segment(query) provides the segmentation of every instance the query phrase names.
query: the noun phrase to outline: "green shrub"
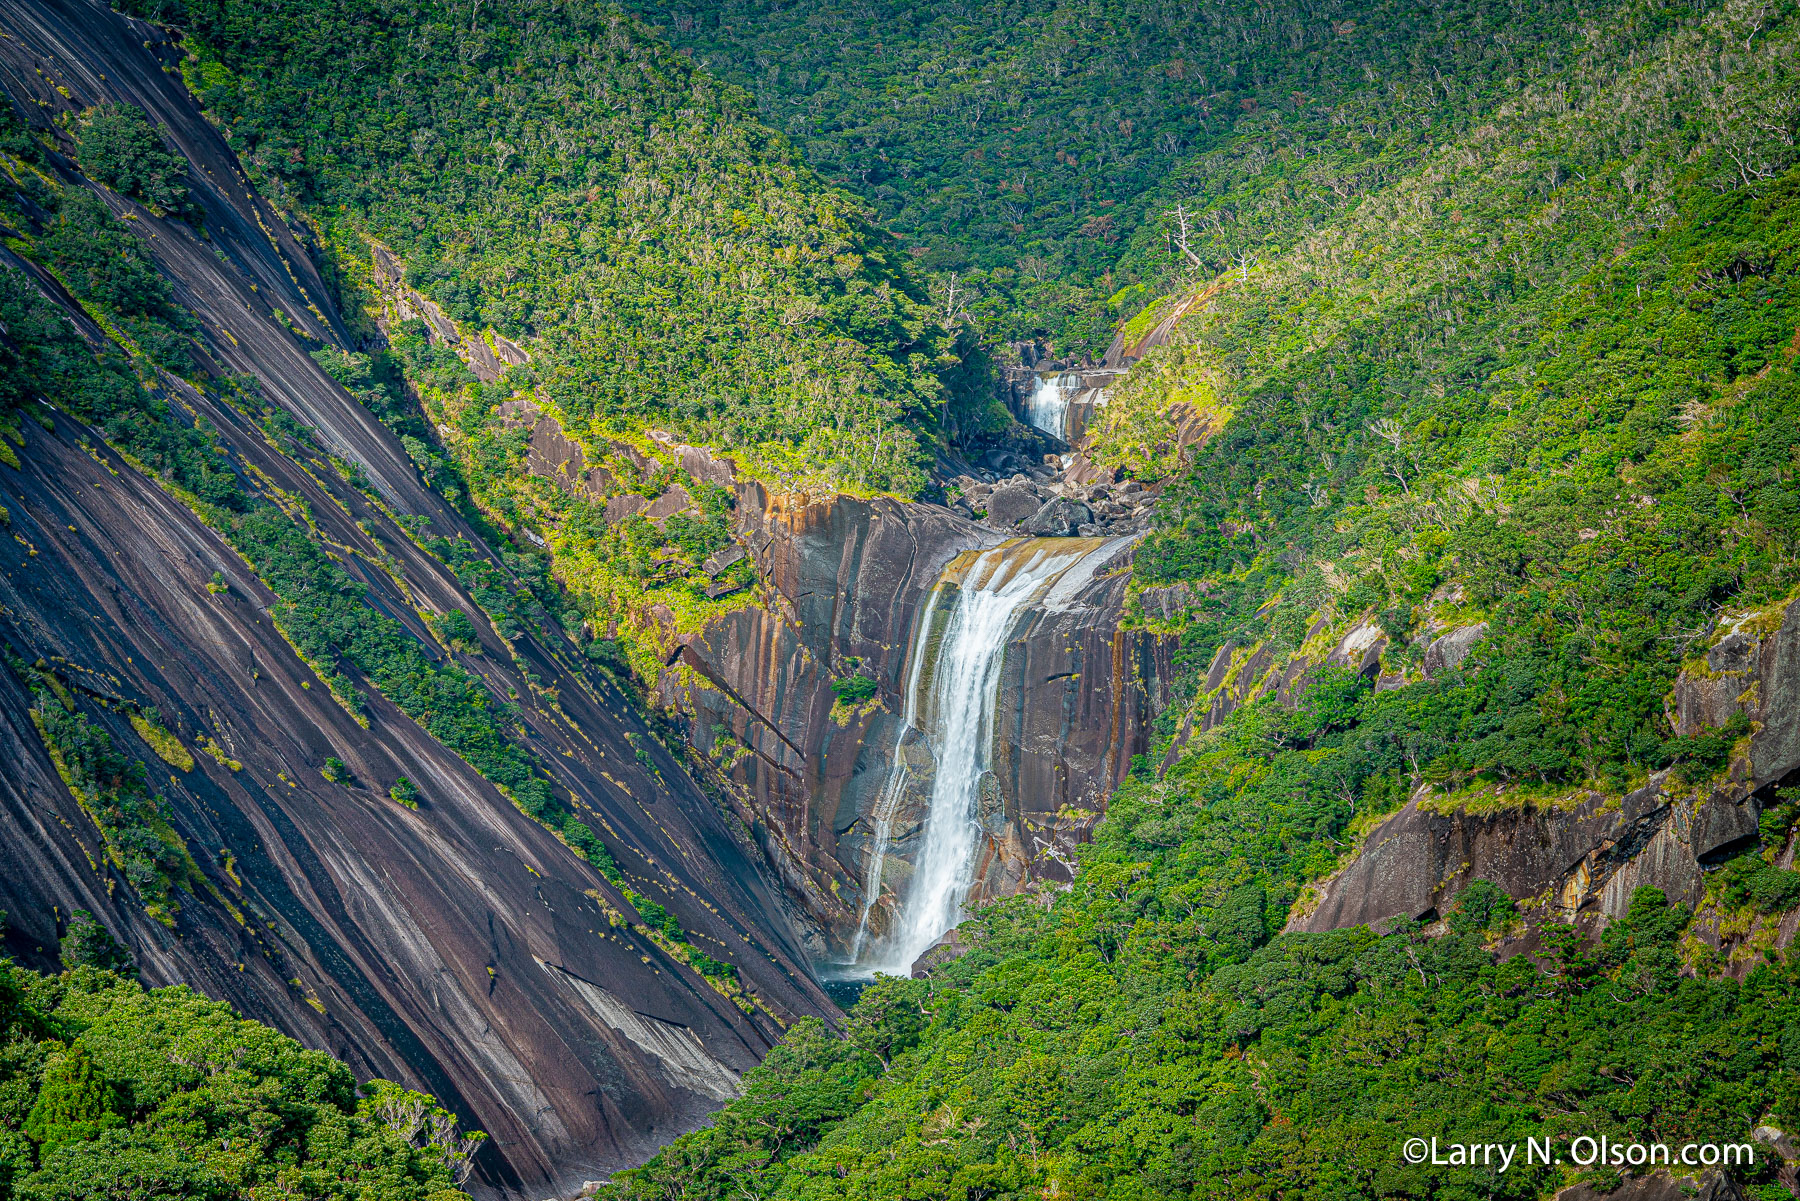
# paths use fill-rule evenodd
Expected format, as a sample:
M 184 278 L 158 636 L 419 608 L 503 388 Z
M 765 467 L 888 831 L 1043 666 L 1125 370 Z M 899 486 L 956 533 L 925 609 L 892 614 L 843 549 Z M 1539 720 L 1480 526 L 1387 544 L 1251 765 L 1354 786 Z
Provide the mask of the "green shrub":
M 399 776 L 389 790 L 390 797 L 398 803 L 412 810 L 418 810 L 422 795 L 417 787 L 408 777 Z
M 61 940 L 61 961 L 70 969 L 89 967 L 128 975 L 134 969 L 130 954 L 88 910 L 76 909 Z
M 202 212 L 188 188 L 186 159 L 166 146 L 157 129 L 137 107 L 106 104 L 84 110 L 68 123 L 77 144 L 75 159 L 88 176 L 122 194 L 138 200 L 160 214 L 198 220 Z
M 831 689 L 838 702 L 848 705 L 860 704 L 874 697 L 878 690 L 878 682 L 874 679 L 859 672 L 849 676 L 833 678 L 830 684 Z
M 124 1125 L 126 1101 L 117 1085 L 100 1074 L 79 1039 L 46 1066 L 37 1096 L 22 1126 L 23 1132 L 40 1145 L 43 1154 L 50 1155 L 64 1144 L 95 1139 L 101 1132 Z
M 27 1201 L 224 1201 L 234 1198 L 290 1195 L 300 1180 L 305 1195 L 325 1201 L 447 1201 L 466 1174 L 478 1131 L 465 1137 L 433 1099 L 378 1079 L 362 1087 L 347 1067 L 182 986 L 147 992 L 136 983 L 86 965 L 51 979 L 0 962 L 0 1196 Z

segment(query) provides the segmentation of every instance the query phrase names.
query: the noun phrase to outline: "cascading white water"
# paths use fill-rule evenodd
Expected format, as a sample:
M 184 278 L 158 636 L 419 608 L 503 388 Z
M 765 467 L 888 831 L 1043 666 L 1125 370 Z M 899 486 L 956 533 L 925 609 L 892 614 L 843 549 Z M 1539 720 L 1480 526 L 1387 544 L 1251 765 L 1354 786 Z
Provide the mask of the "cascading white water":
M 921 847 L 899 917 L 881 940 L 869 946 L 869 916 L 880 895 L 894 822 L 906 799 L 907 769 L 900 748 L 873 815 L 875 825 L 861 920 L 854 946 L 854 970 L 864 973 L 906 974 L 915 958 L 961 920 L 963 903 L 970 889 L 981 833 L 977 806 L 982 779 L 988 770 L 1000 674 L 1011 629 L 1022 612 L 1041 597 L 1064 572 L 1100 545 L 1095 539 L 1046 539 L 1010 543 L 980 552 L 964 568 L 948 624 L 939 642 L 927 685 L 925 671 L 935 612 L 946 589 L 942 580 L 933 591 L 920 618 L 909 663 L 901 745 L 915 729 L 928 734 L 936 763 Z
M 1083 389 L 1083 377 L 1076 373 L 1053 373 L 1038 376 L 1033 393 L 1027 404 L 1027 411 L 1032 425 L 1042 431 L 1060 439 L 1065 437 L 1068 411 L 1072 398 Z
M 919 679 L 930 641 L 931 623 L 944 586 L 941 579 L 930 593 L 921 614 L 903 686 L 906 699 L 899 739 L 895 749 L 894 762 L 874 811 L 874 829 L 873 848 L 865 879 L 865 893 L 852 952 L 852 965 L 860 963 L 867 939 L 871 911 L 879 897 L 894 821 L 905 794 L 907 772 L 901 745 L 919 723 Z

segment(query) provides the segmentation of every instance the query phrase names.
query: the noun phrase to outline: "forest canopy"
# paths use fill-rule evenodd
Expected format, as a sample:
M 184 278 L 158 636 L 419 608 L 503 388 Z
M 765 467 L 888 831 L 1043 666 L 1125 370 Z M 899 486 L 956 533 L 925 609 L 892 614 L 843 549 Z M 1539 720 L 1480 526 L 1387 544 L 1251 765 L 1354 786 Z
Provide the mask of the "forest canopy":
M 489 331 L 527 346 L 532 362 L 509 373 L 506 389 L 532 388 L 576 430 L 603 436 L 656 422 L 699 442 L 795 461 L 798 474 L 844 487 L 916 493 L 940 427 L 988 422 L 989 396 L 960 377 L 957 336 L 856 199 L 823 185 L 781 136 L 758 123 L 743 98 L 614 8 L 533 0 L 484 13 L 475 23 L 453 5 L 289 0 L 258 8 L 220 0 L 195 0 L 173 17 L 189 39 L 188 80 L 255 177 L 317 229 L 341 273 L 366 280 L 373 244 L 393 250 L 413 285 L 474 337 Z

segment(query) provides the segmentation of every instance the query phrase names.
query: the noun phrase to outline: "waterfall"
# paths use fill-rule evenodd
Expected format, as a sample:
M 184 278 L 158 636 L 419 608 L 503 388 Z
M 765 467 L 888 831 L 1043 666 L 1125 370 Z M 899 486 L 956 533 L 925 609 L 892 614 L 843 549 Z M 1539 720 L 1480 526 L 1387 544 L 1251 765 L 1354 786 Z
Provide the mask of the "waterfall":
M 875 808 L 873 838 L 859 928 L 853 947 L 853 968 L 865 973 L 905 974 L 917 956 L 960 922 L 981 842 L 978 802 L 982 780 L 988 772 L 1001 670 L 1013 627 L 1024 610 L 1041 601 L 1063 575 L 1106 542 L 1087 538 L 1038 538 L 1015 541 L 958 557 L 932 591 L 916 624 L 905 684 L 906 702 L 894 763 Z M 880 896 L 894 824 L 907 799 L 908 770 L 902 750 L 915 731 L 928 739 L 936 763 L 919 854 L 897 919 L 881 939 L 869 945 L 869 918 Z M 937 614 L 947 595 L 953 596 L 944 619 Z M 934 623 L 944 621 L 942 635 L 934 638 Z
M 1065 436 L 1067 414 L 1071 399 L 1083 389 L 1083 377 L 1077 373 L 1051 373 L 1038 376 L 1033 392 L 1027 403 L 1027 410 L 1032 426 L 1059 439 Z
M 907 771 L 901 752 L 904 741 L 919 725 L 919 678 L 930 641 L 931 625 L 938 601 L 944 589 L 944 582 L 941 578 L 929 594 L 920 616 L 903 686 L 906 699 L 899 738 L 895 747 L 894 762 L 874 811 L 874 841 L 865 881 L 864 898 L 850 960 L 853 965 L 861 962 L 868 934 L 870 914 L 879 896 L 894 821 L 905 794 Z
M 1031 424 L 1037 429 L 1069 442 L 1079 441 L 1081 432 L 1078 428 L 1071 436 L 1070 409 L 1083 408 L 1088 416 L 1107 402 L 1107 392 L 1103 386 L 1090 386 L 1090 380 L 1096 376 L 1104 380 L 1123 373 L 1115 371 L 1094 371 L 1090 372 L 1054 372 L 1038 376 L 1032 393 L 1026 402 L 1026 414 Z

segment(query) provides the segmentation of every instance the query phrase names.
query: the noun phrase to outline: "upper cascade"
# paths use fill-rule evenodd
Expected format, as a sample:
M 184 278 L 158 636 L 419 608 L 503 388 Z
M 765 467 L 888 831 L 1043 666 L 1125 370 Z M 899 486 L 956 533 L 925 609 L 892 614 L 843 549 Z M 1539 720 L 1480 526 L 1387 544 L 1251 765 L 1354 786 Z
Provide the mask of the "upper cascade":
M 1080 442 L 1093 415 L 1107 403 L 1107 387 L 1125 368 L 1062 369 L 1052 368 L 1032 376 L 1030 392 L 1021 395 L 1022 416 L 1038 431 L 1072 445 Z
M 1027 414 L 1032 425 L 1041 431 L 1059 439 L 1064 439 L 1069 405 L 1073 396 L 1082 389 L 1081 375 L 1071 372 L 1050 372 L 1038 376 L 1032 392 L 1026 402 Z

